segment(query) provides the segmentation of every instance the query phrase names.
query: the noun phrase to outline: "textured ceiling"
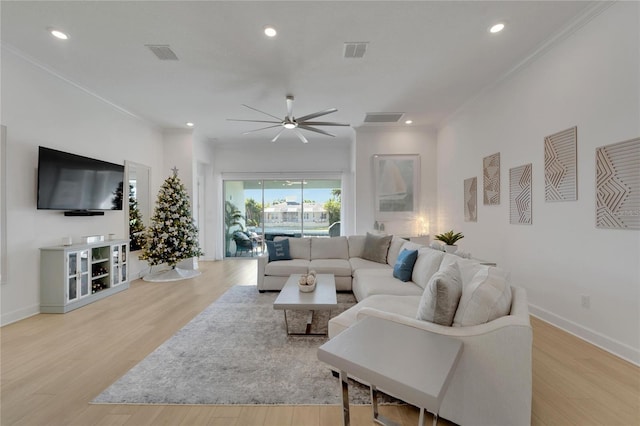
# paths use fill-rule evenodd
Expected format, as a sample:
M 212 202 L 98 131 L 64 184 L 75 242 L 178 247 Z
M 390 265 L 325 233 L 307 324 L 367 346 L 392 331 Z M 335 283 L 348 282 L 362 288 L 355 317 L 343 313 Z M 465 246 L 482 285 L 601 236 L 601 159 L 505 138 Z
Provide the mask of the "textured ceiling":
M 226 118 L 270 119 L 241 105 L 246 104 L 280 117 L 286 114 L 285 95 L 295 95 L 294 115 L 300 116 L 335 106 L 339 111 L 322 119 L 350 123 L 354 128 L 362 126 L 366 112 L 402 112 L 418 126 L 438 127 L 440 123 L 563 31 L 580 21 L 599 5 L 594 2 L 520 1 L 422 2 L 305 1 L 301 2 L 135 1 L 21 2 L 1 2 L 1 45 L 137 116 L 165 128 L 184 128 L 184 122 L 193 121 L 198 131 L 214 141 L 233 142 L 251 138 L 269 139 L 278 132 L 276 128 L 244 136 L 240 133 L 263 126 L 257 124 L 232 122 Z M 369 42 L 364 59 L 344 59 L 344 42 Z M 168 44 L 180 60 L 160 62 L 145 45 Z M 55 26 L 69 33 L 70 39 L 64 42 L 51 38 L 46 28 Z M 495 36 L 486 30 L 497 21 L 507 22 L 506 30 Z M 348 128 L 325 128 L 346 141 L 353 130 Z M 268 40 L 261 31 L 269 23 L 279 31 L 276 37 Z M 324 141 L 328 137 L 305 132 L 310 141 Z M 286 131 L 281 140 L 296 138 Z

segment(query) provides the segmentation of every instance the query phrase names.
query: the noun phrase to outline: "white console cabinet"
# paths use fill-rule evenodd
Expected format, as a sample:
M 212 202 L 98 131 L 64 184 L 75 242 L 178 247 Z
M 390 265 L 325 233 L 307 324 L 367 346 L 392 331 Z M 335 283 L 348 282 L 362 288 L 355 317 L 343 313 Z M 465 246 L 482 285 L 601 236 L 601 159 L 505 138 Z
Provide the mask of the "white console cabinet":
M 112 240 L 93 243 L 65 246 L 41 247 L 40 272 L 40 312 L 45 313 L 65 313 L 123 290 L 129 288 L 128 273 L 128 240 Z

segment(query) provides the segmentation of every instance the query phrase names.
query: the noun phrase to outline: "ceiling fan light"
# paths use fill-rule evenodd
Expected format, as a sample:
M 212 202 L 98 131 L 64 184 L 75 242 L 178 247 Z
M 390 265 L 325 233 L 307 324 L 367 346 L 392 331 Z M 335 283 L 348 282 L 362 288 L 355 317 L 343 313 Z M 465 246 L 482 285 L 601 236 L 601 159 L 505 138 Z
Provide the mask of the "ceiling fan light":
M 285 123 L 284 126 L 286 129 L 290 129 L 290 130 L 295 128 L 298 126 L 294 123 L 288 122 L 289 123 Z

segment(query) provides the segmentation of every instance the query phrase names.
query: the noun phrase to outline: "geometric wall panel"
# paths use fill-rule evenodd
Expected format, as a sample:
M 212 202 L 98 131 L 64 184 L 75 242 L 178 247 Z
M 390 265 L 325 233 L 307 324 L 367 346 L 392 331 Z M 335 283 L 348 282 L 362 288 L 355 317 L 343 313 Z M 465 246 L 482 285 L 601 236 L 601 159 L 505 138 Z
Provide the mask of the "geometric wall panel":
M 573 127 L 546 137 L 544 138 L 545 176 L 545 201 L 573 201 L 577 200 L 577 127 Z
M 464 181 L 464 220 L 467 222 L 477 222 L 477 176 L 472 178 L 466 179 Z
M 510 177 L 510 224 L 532 224 L 532 164 L 528 164 L 510 169 L 509 173 Z
M 483 205 L 500 205 L 500 152 L 492 155 L 488 156 L 483 159 Z
M 630 140 L 601 147 L 596 149 L 596 227 L 605 228 L 640 229 L 640 137 Z

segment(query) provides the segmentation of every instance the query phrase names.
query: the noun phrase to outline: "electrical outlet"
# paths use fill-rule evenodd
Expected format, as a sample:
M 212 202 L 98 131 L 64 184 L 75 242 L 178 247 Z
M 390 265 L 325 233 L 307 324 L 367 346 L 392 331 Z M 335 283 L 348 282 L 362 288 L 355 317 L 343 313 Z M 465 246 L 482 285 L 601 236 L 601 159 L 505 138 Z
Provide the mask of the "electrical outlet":
M 590 309 L 590 296 L 588 295 L 582 295 L 581 298 L 581 306 L 586 309 Z

